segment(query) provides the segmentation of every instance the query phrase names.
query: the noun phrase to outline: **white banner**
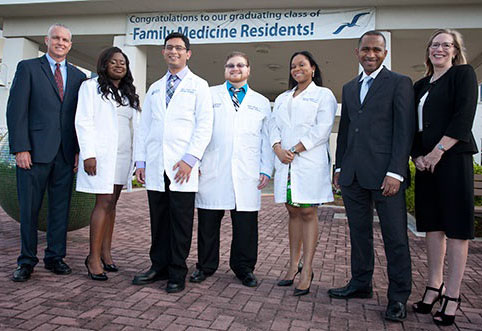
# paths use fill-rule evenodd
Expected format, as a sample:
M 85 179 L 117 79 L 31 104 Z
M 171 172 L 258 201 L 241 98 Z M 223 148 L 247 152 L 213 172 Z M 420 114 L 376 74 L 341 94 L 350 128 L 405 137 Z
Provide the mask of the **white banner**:
M 366 9 L 332 10 L 309 9 L 263 10 L 248 10 L 228 12 L 198 12 L 133 14 L 127 16 L 127 45 L 162 45 L 166 36 L 172 32 L 180 32 L 186 35 L 192 44 L 225 43 L 236 43 L 282 41 L 336 39 L 357 38 L 367 31 L 375 29 L 375 9 L 370 8 Z

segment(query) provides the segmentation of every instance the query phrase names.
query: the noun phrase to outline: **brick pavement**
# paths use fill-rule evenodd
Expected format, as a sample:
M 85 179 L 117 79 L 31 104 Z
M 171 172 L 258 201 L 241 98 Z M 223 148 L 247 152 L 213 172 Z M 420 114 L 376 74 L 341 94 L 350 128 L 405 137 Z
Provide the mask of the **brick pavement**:
M 145 191 L 123 193 L 119 203 L 113 250 L 114 261 L 122 270 L 118 273 L 110 273 L 108 282 L 96 282 L 88 279 L 83 262 L 88 251 L 88 227 L 68 234 L 68 255 L 66 260 L 74 270 L 70 276 L 57 276 L 45 270 L 41 262 L 35 269 L 31 280 L 25 283 L 14 283 L 10 279 L 19 249 L 19 225 L 0 210 L 0 330 L 140 330 L 162 329 L 169 330 L 423 330 L 438 330 L 429 317 L 410 312 L 404 324 L 388 322 L 382 319 L 386 304 L 387 278 L 385 268 L 386 264 L 379 227 L 375 224 L 376 268 L 374 278 L 374 295 L 372 299 L 335 300 L 329 298 L 326 292 L 329 287 L 344 285 L 349 278 L 349 237 L 346 219 L 333 217 L 335 213 L 343 213 L 342 209 L 320 207 L 320 236 L 314 264 L 315 275 L 310 294 L 302 297 L 292 297 L 293 287 L 281 288 L 275 285 L 288 263 L 287 214 L 283 206 L 274 204 L 272 196 L 265 196 L 259 222 L 259 255 L 256 273 L 260 285 L 255 289 L 243 287 L 229 269 L 229 251 L 231 232 L 229 220 L 222 225 L 221 262 L 218 272 L 201 284 L 188 283 L 185 292 L 167 295 L 163 289 L 165 282 L 159 282 L 146 286 L 130 285 L 134 274 L 149 267 L 148 250 L 150 242 L 148 214 Z M 445 329 L 482 330 L 482 299 L 480 295 L 482 278 L 482 242 L 472 242 L 462 290 L 462 309 L 457 316 L 457 325 Z M 414 283 L 409 305 L 423 294 L 426 263 L 423 240 L 410 233 Z M 196 261 L 196 238 L 195 233 L 188 262 L 192 270 Z M 39 235 L 39 258 L 45 245 L 45 233 Z

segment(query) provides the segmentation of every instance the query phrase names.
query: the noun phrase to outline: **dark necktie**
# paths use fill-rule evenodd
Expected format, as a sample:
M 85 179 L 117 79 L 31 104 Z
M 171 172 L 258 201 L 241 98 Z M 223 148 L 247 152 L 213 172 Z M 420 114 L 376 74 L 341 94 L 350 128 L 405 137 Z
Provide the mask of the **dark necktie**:
M 58 88 L 59 94 L 61 101 L 63 101 L 64 92 L 63 87 L 63 80 L 60 69 L 60 64 L 58 63 L 56 63 L 56 67 L 54 75 L 55 80 Z
M 175 82 L 177 81 L 178 77 L 175 75 L 171 75 L 168 80 L 166 88 L 166 107 L 167 107 L 175 91 L 176 87 Z
M 240 103 L 238 98 L 237 95 L 241 90 L 241 87 L 240 89 L 233 87 L 230 88 L 230 89 L 233 94 L 232 97 L 232 101 L 236 112 L 237 110 L 238 112 L 240 105 Z

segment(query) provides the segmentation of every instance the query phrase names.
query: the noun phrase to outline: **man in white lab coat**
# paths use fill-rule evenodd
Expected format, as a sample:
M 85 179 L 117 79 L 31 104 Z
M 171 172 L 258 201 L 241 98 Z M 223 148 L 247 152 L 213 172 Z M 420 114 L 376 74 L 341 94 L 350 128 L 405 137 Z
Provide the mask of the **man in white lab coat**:
M 214 113 L 213 135 L 204 155 L 200 167 L 199 190 L 196 196 L 196 206 L 198 210 L 198 261 L 196 269 L 190 278 L 191 282 L 200 283 L 217 270 L 219 263 L 219 254 L 220 226 L 225 210 L 230 210 L 233 230 L 233 237 L 231 246 L 230 267 L 243 285 L 251 287 L 257 286 L 257 280 L 253 272 L 257 259 L 258 235 L 257 218 L 261 202 L 261 189 L 267 185 L 272 171 L 274 156 L 269 143 L 268 130 L 268 123 L 271 111 L 268 99 L 248 87 L 247 81 L 250 73 L 249 59 L 244 53 L 234 52 L 228 55 L 225 65 L 225 83 L 211 88 Z
M 207 82 L 191 72 L 187 66 L 191 53 L 189 39 L 181 33 L 174 32 L 166 37 L 162 53 L 169 69 L 164 77 L 152 84 L 147 93 L 141 115 L 141 120 L 136 140 L 135 157 L 137 165 L 136 175 L 139 182 L 145 183 L 148 192 L 151 226 L 151 240 L 150 257 L 152 265 L 149 270 L 134 277 L 133 284 L 140 285 L 168 279 L 166 290 L 169 294 L 184 290 L 187 271 L 186 260 L 191 246 L 195 193 L 198 189 L 198 162 L 202 157 L 211 137 L 213 121 L 213 111 L 211 97 Z

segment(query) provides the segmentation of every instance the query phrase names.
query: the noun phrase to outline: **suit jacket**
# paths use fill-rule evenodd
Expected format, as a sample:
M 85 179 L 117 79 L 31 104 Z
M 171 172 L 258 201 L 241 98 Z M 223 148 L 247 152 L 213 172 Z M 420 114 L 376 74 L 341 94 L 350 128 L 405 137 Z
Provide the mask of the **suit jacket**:
M 403 186 L 408 182 L 408 159 L 415 127 L 413 92 L 411 79 L 383 68 L 373 82 L 362 104 L 360 102 L 360 75 L 344 85 L 342 97 L 342 109 L 337 143 L 336 160 L 336 168 L 342 168 L 338 184 L 347 186 L 352 183 L 355 177 L 362 187 L 368 189 L 380 189 L 387 172 L 395 173 L 404 177 Z
M 415 83 L 414 87 L 415 97 L 415 104 L 418 105 L 422 96 L 429 90 L 428 96 L 424 103 L 423 112 L 423 131 L 416 133 L 411 153 L 414 158 L 419 156 L 428 154 L 440 140 L 444 135 L 460 140 L 446 153 L 468 153 L 473 154 L 477 153 L 477 146 L 472 133 L 472 128 L 477 105 L 478 86 L 476 76 L 473 68 L 469 65 L 458 65 L 452 67 L 441 77 L 433 83 L 430 83 L 430 77 L 425 77 Z M 417 110 L 414 115 L 417 117 Z
M 74 120 L 77 103 L 78 91 L 81 83 L 86 78 L 85 74 L 67 62 L 67 80 L 62 103 L 57 86 L 46 56 L 20 61 L 11 87 L 7 107 L 7 123 L 9 134 L 10 152 L 14 153 L 26 151 L 30 151 L 33 163 L 49 163 L 55 158 L 61 144 L 63 155 L 68 163 L 73 164 L 75 155 L 79 150 L 74 127 Z

